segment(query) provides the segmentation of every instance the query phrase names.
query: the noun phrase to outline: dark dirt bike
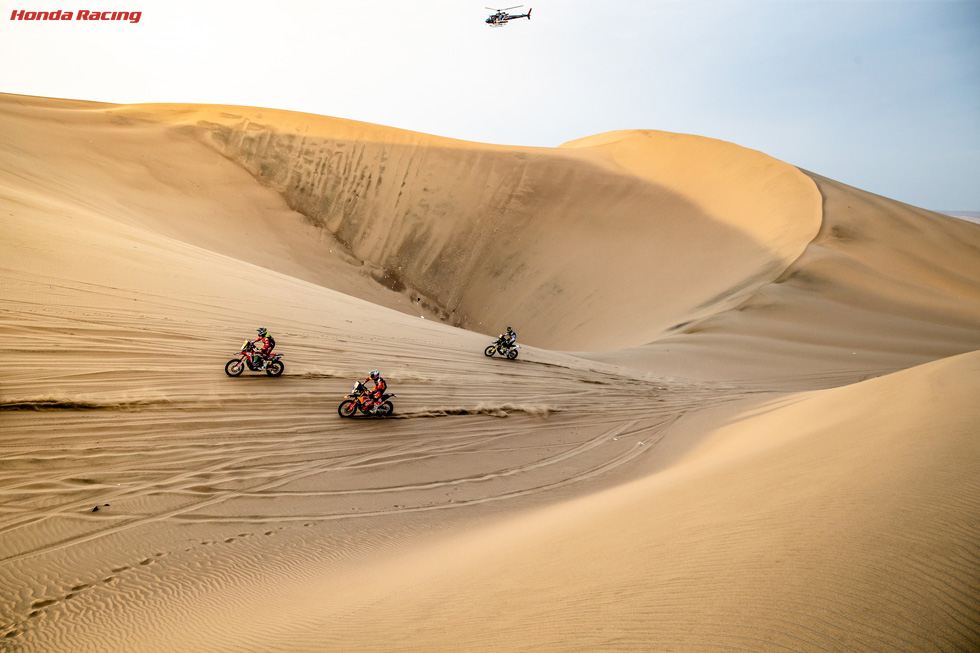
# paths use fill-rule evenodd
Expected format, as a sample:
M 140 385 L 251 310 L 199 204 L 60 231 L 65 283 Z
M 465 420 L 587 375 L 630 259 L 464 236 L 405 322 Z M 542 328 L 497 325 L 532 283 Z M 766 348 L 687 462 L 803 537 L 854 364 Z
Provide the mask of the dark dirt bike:
M 225 372 L 228 376 L 235 377 L 240 376 L 246 369 L 258 372 L 265 371 L 268 376 L 279 377 L 284 371 L 284 365 L 281 360 L 283 354 L 274 354 L 264 359 L 256 349 L 253 342 L 246 340 L 238 354 L 239 358 L 235 358 L 227 362 L 225 366 Z
M 346 395 L 338 408 L 338 412 L 341 417 L 353 417 L 359 410 L 366 415 L 374 417 L 389 417 L 393 412 L 393 404 L 389 399 L 397 395 L 390 393 L 381 394 L 381 399 L 375 412 L 370 412 L 374 403 L 366 386 L 361 382 L 356 382 L 352 392 Z
M 495 353 L 512 360 L 517 358 L 520 345 L 516 344 L 509 346 L 505 344 L 501 338 L 499 338 L 484 350 L 485 355 L 488 357 L 492 357 Z

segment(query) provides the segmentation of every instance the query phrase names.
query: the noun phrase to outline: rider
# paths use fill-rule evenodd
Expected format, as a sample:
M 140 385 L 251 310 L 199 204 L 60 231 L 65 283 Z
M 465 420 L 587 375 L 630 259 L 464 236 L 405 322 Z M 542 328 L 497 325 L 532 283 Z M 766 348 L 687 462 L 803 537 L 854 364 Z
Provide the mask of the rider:
M 499 340 L 503 346 L 509 348 L 513 347 L 516 343 L 516 334 L 513 330 L 512 327 L 508 326 L 505 333 L 504 333 L 499 336 Z
M 368 395 L 372 402 L 370 410 L 371 413 L 375 413 L 380 405 L 382 396 L 387 386 L 385 381 L 380 375 L 379 370 L 375 369 L 370 372 L 369 377 L 364 381 L 365 385 L 370 381 L 374 381 L 374 388 Z
M 258 353 L 262 360 L 263 365 L 270 355 L 276 344 L 274 339 L 271 334 L 269 334 L 266 328 L 261 327 L 257 329 L 258 337 L 254 342 L 258 347 L 260 345 L 261 347 Z

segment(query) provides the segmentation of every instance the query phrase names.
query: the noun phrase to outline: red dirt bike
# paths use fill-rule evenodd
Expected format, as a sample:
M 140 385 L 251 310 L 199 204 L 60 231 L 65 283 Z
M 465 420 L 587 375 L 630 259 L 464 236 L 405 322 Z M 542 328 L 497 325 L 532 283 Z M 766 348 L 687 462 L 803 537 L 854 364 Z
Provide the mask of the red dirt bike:
M 397 395 L 389 393 L 382 394 L 376 411 L 372 413 L 371 409 L 375 403 L 368 389 L 362 382 L 357 381 L 351 393 L 346 395 L 338 408 L 338 412 L 341 417 L 353 417 L 359 409 L 362 413 L 370 416 L 387 417 L 393 413 L 393 404 L 389 399 Z
M 281 360 L 283 354 L 274 354 L 264 359 L 256 349 L 252 341 L 246 340 L 238 354 L 239 358 L 235 358 L 227 362 L 225 366 L 225 372 L 228 376 L 235 377 L 240 376 L 246 368 L 252 371 L 265 371 L 269 376 L 278 377 L 284 372 L 284 365 Z

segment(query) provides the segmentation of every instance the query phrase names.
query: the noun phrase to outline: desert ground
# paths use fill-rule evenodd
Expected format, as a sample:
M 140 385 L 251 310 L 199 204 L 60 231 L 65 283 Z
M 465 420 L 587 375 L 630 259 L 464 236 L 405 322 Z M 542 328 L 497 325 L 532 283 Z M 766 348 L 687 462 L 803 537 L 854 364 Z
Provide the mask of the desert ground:
M 552 149 L 464 142 L 347 120 L 259 108 L 192 105 L 115 105 L 0 94 L 0 314 L 4 371 L 0 384 L 0 651 L 970 651 L 980 644 L 980 225 L 880 197 L 737 145 L 691 135 L 639 130 L 596 134 Z M 396 395 L 391 418 L 339 417 L 340 399 L 375 367 Z M 261 325 L 274 334 L 286 373 L 226 376 L 222 368 Z M 509 324 L 523 345 L 516 360 L 485 357 L 482 350 Z

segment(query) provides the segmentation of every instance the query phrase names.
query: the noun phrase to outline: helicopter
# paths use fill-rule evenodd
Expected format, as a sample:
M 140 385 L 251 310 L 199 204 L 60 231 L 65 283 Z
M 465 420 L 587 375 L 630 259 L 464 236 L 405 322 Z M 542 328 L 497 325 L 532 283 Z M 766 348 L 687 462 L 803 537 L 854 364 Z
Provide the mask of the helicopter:
M 509 20 L 524 18 L 530 19 L 531 9 L 525 14 L 508 14 L 507 11 L 518 8 L 524 5 L 519 5 L 503 9 L 487 8 L 496 13 L 490 15 L 485 22 L 492 27 L 498 27 L 506 25 Z

